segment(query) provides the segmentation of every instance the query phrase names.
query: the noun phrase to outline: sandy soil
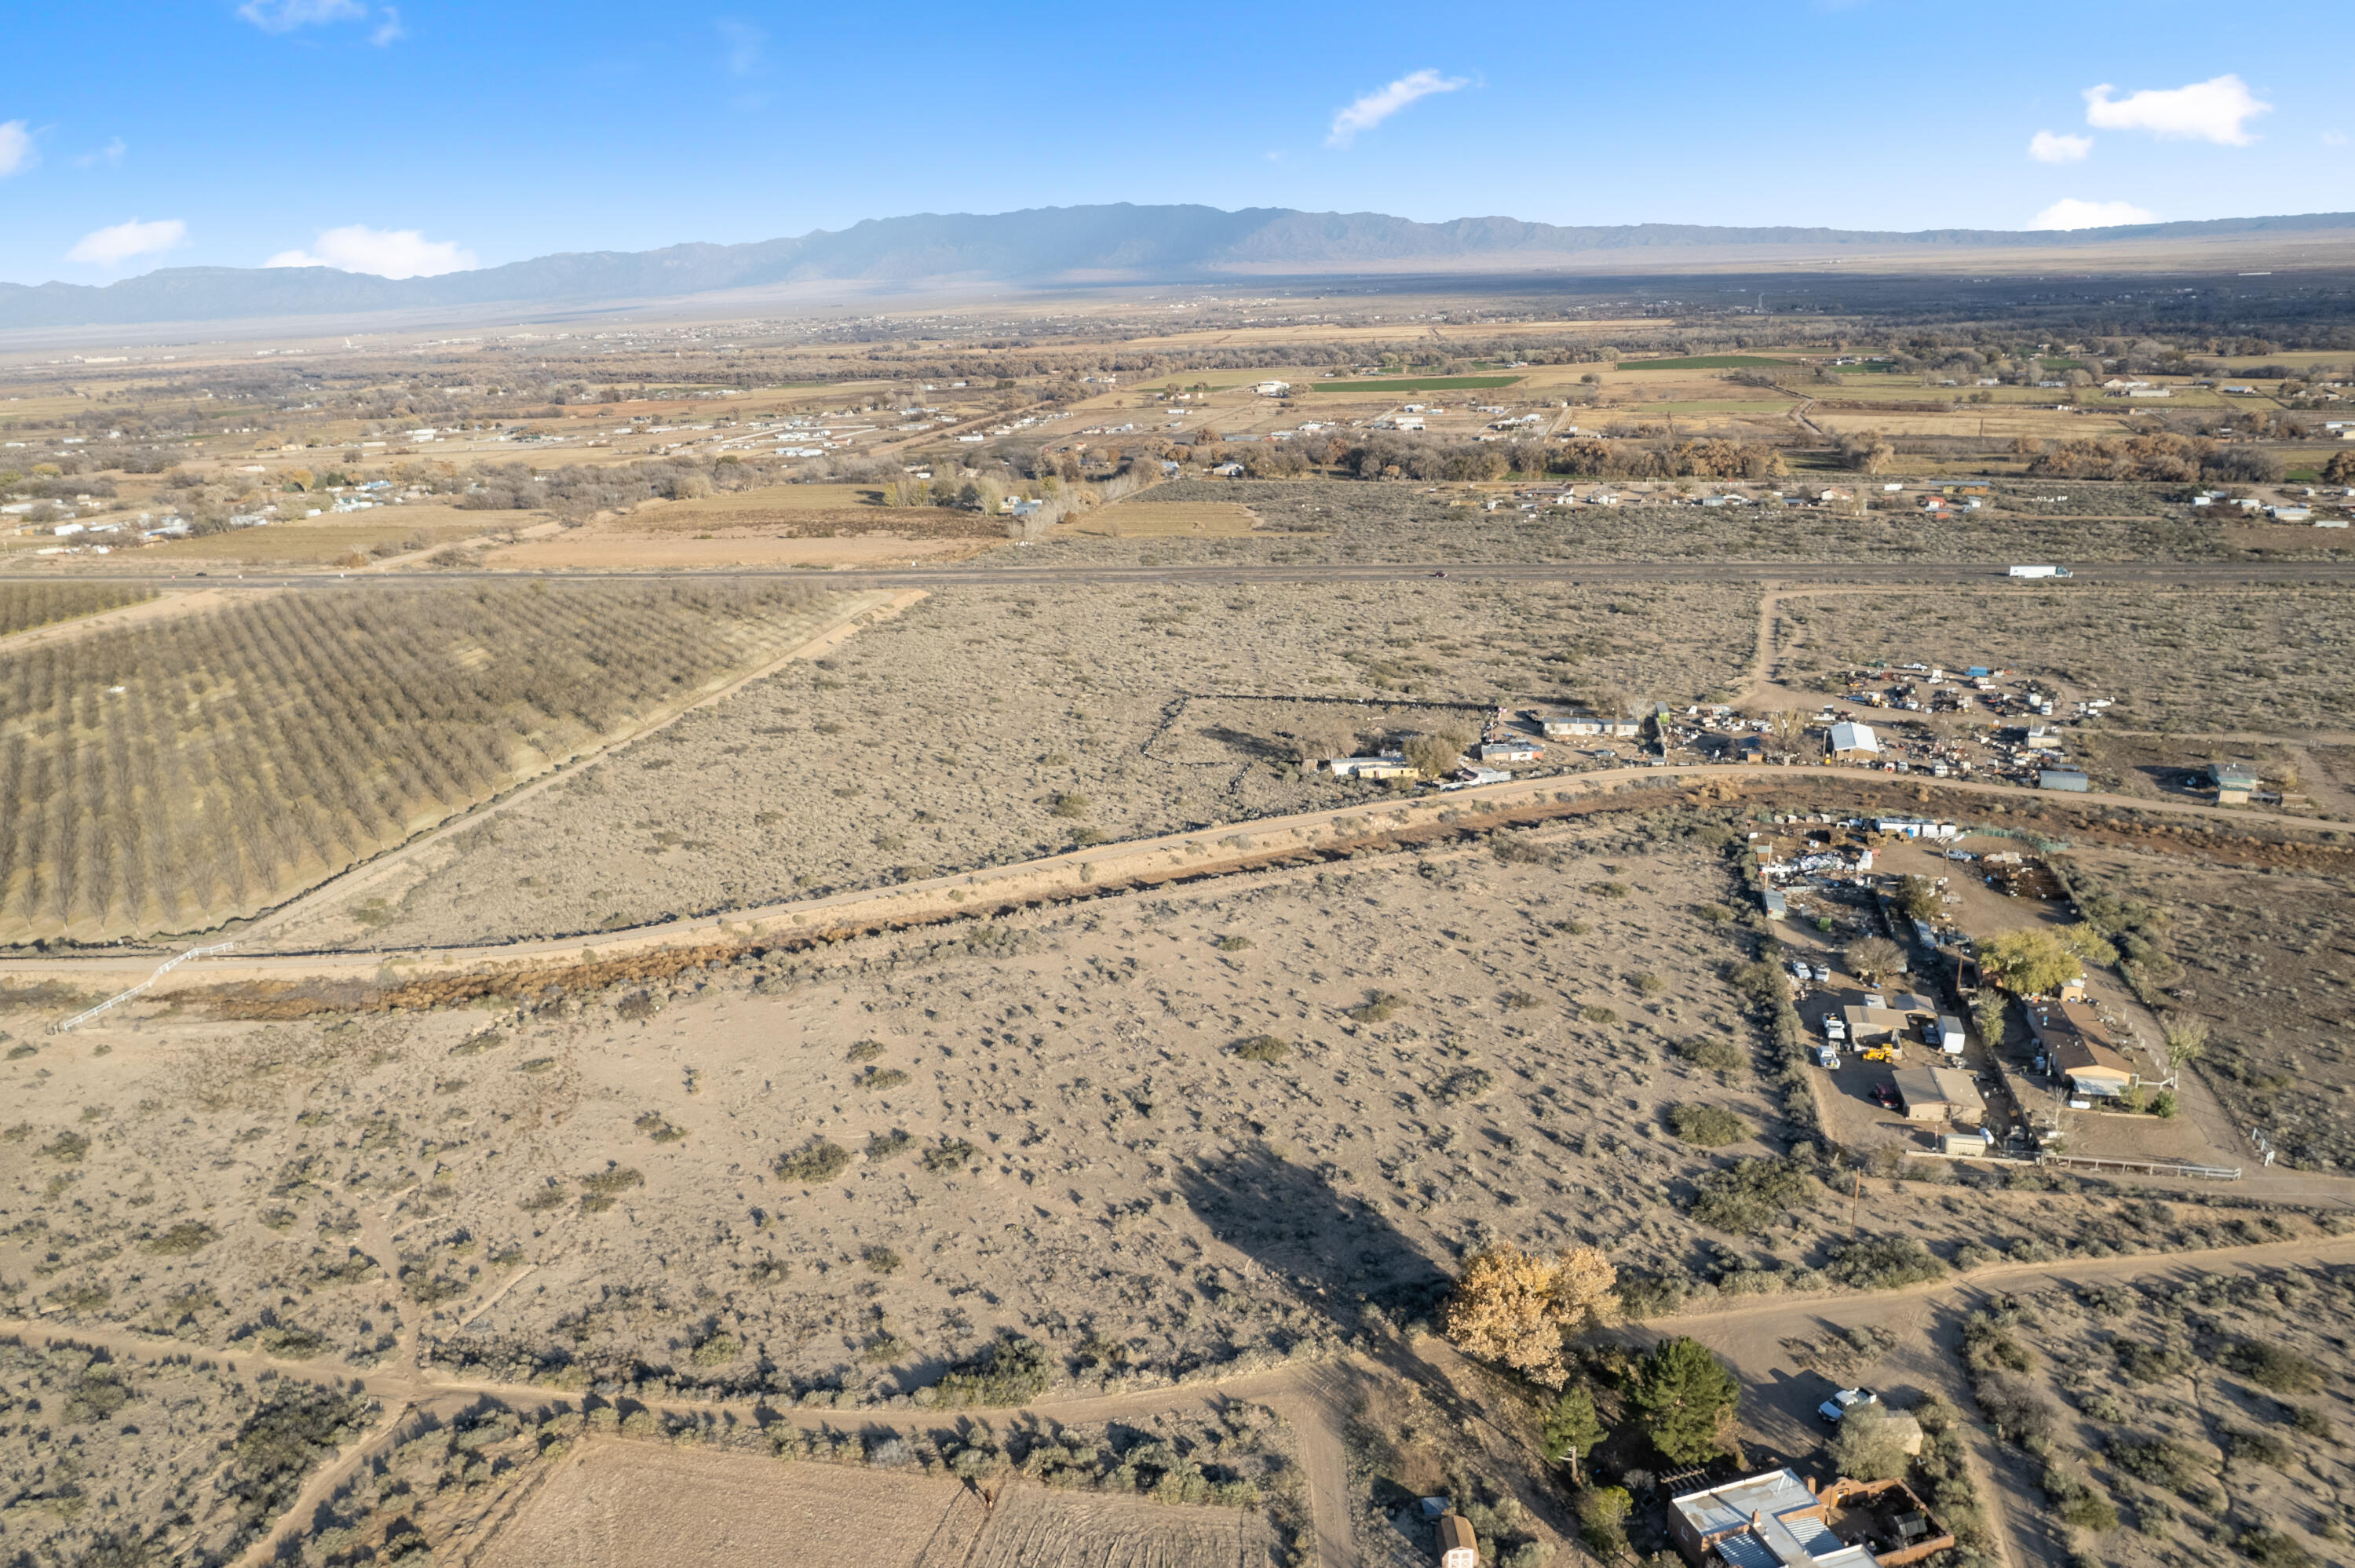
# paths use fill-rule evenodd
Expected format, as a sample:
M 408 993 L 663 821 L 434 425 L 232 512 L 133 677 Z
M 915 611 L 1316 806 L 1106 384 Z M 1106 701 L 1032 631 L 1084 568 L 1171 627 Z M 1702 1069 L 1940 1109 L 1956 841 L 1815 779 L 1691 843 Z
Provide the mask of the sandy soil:
M 807 1464 L 783 1467 L 768 1458 L 602 1442 L 580 1450 L 517 1519 L 471 1559 L 485 1568 L 657 1568 L 715 1563 L 791 1565 L 834 1560 L 899 1568 L 1257 1568 L 1270 1563 L 1274 1537 L 1256 1512 L 1156 1506 L 1146 1501 L 1060 1494 L 1020 1483 L 1002 1486 L 992 1505 L 984 1503 L 982 1488 L 958 1480 Z
M 1299 759 L 1383 731 L 1476 724 L 1491 703 L 1561 695 L 1700 694 L 1734 680 L 1747 654 L 1753 594 L 1736 587 L 1561 588 L 1513 593 L 1438 581 L 1325 589 L 1288 586 L 1225 590 L 943 590 L 820 663 L 783 673 L 504 817 L 486 839 L 405 893 L 386 895 L 389 914 L 368 945 L 442 944 L 587 933 L 1028 859 L 1103 838 L 1122 840 L 1386 798 L 1382 788 L 1303 773 Z M 623 851 L 583 857 L 582 842 Z

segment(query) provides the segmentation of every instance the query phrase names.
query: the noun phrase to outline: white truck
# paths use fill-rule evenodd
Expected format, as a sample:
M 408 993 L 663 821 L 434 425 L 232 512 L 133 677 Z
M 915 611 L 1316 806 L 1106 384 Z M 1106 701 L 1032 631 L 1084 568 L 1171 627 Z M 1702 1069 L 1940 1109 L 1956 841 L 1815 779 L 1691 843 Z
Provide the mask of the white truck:
M 2067 578 L 2073 576 L 2069 568 L 2051 565 L 2013 565 L 2009 569 L 2009 576 L 2015 578 Z

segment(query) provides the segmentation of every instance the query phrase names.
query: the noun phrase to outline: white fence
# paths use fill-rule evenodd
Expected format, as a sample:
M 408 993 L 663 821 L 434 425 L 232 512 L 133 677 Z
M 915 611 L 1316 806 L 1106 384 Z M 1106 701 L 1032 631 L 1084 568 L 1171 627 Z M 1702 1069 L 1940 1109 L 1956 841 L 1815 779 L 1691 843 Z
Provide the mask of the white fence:
M 189 959 L 229 950 L 235 946 L 233 941 L 192 948 L 165 961 L 146 980 L 75 1015 L 52 1025 L 49 1032 L 53 1033 L 66 1033 L 112 1009 L 125 1001 L 149 989 L 166 973 Z

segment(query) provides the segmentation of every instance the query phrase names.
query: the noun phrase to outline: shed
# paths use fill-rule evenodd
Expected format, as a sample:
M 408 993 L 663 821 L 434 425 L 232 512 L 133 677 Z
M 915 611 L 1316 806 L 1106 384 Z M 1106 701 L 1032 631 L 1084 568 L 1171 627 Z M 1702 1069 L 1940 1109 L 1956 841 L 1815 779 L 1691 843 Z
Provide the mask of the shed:
M 1893 1072 L 1894 1084 L 1909 1120 L 1920 1122 L 1946 1122 L 1962 1127 L 1977 1126 L 1985 1117 L 1985 1102 L 1968 1075 L 1949 1067 L 1900 1068 Z
M 2044 768 L 2038 771 L 2038 785 L 2040 789 L 2070 792 L 2090 792 L 2090 776 L 2075 769 Z
M 1435 1531 L 1439 1554 L 1440 1568 L 1478 1568 L 1479 1556 L 1476 1533 L 1469 1521 L 1460 1515 L 1451 1512 L 1442 1515 L 1437 1521 Z
M 1880 748 L 1875 732 L 1868 725 L 1853 722 L 1843 722 L 1833 725 L 1830 729 L 1828 746 L 1832 754 L 1879 754 Z
M 2261 787 L 2261 778 L 2252 766 L 2237 763 L 2211 763 L 2208 768 L 2209 779 L 2216 790 L 2219 804 L 2245 804 L 2255 790 Z
M 1764 892 L 1764 907 L 1766 917 L 1772 920 L 1782 920 L 1787 918 L 1788 907 L 1786 896 L 1780 891 L 1769 888 Z

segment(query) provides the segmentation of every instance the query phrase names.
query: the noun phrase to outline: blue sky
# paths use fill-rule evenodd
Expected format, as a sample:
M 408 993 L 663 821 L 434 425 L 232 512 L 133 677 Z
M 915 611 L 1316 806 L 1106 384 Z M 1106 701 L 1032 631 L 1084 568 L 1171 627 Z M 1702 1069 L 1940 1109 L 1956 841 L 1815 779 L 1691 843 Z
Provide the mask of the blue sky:
M 2045 0 L 2036 4 L 1805 0 L 1479 7 L 1371 3 L 1100 8 L 1069 5 L 621 4 L 604 0 L 121 0 L 14 7 L 0 99 L 0 280 L 101 282 L 161 266 L 318 261 L 391 273 L 495 264 L 553 251 L 757 239 L 914 211 L 979 211 L 1118 200 L 1384 211 L 1423 219 L 1496 214 L 1561 223 L 1802 223 L 1899 228 L 2199 217 L 2355 209 L 2355 39 L 2296 7 Z

